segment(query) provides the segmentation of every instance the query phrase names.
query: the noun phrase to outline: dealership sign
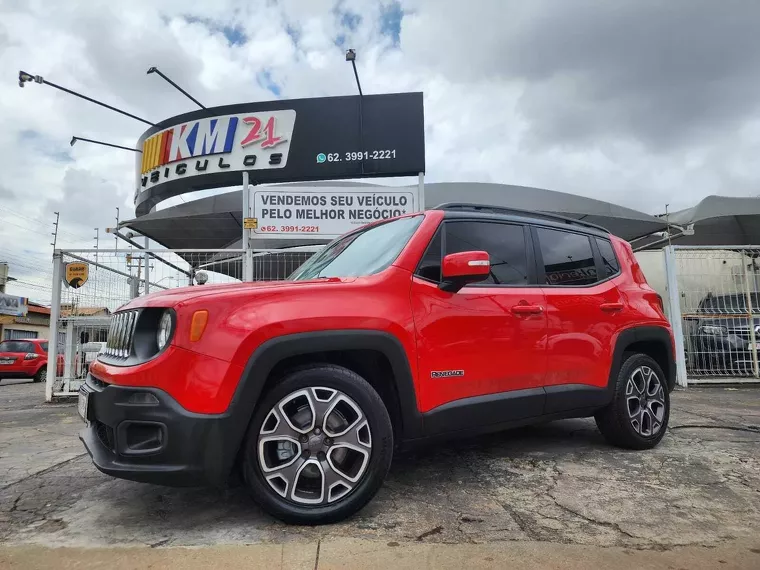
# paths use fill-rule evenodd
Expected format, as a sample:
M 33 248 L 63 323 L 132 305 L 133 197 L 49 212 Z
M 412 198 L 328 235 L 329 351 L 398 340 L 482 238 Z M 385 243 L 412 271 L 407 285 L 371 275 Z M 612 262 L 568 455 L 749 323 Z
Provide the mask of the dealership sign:
M 287 164 L 288 152 L 296 117 L 295 110 L 282 110 L 265 113 L 254 113 L 220 116 L 182 123 L 154 135 L 144 141 L 142 151 L 140 189 L 147 189 L 167 181 L 185 179 L 199 175 L 223 172 L 229 169 L 240 170 L 257 170 L 283 167 Z
M 241 104 L 198 110 L 163 121 L 145 132 L 138 142 L 134 199 L 138 217 L 148 213 L 156 204 L 170 197 L 196 190 L 238 185 L 242 184 L 242 172 L 248 171 L 251 184 L 415 175 L 425 171 L 423 103 L 421 93 L 316 98 Z
M 25 316 L 28 312 L 28 305 L 27 298 L 8 295 L 4 293 L 0 293 L 0 315 L 9 315 L 18 317 Z
M 256 189 L 253 194 L 253 208 L 257 227 L 253 231 L 254 235 L 276 236 L 282 238 L 333 238 L 371 222 L 391 218 L 420 210 L 418 187 L 411 187 L 363 190 L 339 188 L 302 189 L 298 188 L 278 189 L 274 188 Z

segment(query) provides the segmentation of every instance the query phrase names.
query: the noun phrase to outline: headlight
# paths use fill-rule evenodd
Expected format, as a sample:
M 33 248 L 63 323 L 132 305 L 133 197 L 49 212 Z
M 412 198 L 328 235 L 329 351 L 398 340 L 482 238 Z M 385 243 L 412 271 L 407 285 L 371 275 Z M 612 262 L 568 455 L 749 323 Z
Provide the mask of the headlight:
M 727 334 L 727 328 L 723 326 L 709 325 L 704 325 L 699 328 L 701 334 L 719 336 L 723 336 Z
M 170 339 L 172 331 L 172 320 L 170 311 L 167 310 L 162 313 L 157 332 L 157 343 L 159 351 L 163 349 L 168 343 Z

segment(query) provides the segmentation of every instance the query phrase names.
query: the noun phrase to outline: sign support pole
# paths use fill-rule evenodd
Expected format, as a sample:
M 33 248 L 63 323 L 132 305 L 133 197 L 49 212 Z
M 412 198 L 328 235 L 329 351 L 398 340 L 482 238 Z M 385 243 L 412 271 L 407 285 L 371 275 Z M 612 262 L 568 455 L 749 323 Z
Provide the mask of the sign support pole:
M 53 395 L 53 388 L 57 373 L 58 334 L 60 313 L 61 297 L 62 277 L 63 265 L 61 251 L 55 250 L 53 257 L 53 272 L 51 308 L 50 321 L 50 336 L 48 344 L 48 365 L 46 375 L 46 379 L 45 398 L 46 402 L 51 402 Z
M 252 258 L 250 248 L 250 238 L 251 230 L 245 227 L 245 220 L 251 217 L 250 192 L 249 181 L 249 172 L 244 170 L 243 175 L 242 202 L 243 202 L 242 211 L 243 224 L 242 235 L 242 246 L 243 250 L 242 263 L 242 281 L 253 281 L 253 273 Z
M 145 268 L 144 272 L 145 278 L 144 293 L 145 295 L 149 294 L 150 290 L 150 253 L 144 253 L 145 261 Z M 149 239 L 146 235 L 145 240 L 145 250 L 149 249 Z
M 424 185 L 424 172 L 420 172 L 418 176 L 418 201 L 419 199 L 418 211 L 423 212 L 426 210 L 425 198 Z

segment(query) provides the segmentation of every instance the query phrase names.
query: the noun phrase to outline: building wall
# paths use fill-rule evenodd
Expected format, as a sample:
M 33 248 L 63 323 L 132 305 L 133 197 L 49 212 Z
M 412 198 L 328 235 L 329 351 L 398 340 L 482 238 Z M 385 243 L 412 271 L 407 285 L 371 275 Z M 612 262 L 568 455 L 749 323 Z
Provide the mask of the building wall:
M 48 339 L 50 330 L 49 327 L 49 315 L 42 314 L 38 314 L 30 312 L 27 316 L 19 317 L 0 315 L 0 340 L 4 340 L 7 329 L 20 330 L 24 331 L 37 332 L 37 338 L 41 338 Z

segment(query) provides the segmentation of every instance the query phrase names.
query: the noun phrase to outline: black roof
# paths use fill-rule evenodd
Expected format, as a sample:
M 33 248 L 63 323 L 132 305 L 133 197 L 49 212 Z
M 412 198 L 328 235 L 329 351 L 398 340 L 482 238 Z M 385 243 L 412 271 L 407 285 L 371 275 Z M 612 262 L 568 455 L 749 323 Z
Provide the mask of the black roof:
M 610 232 L 605 228 L 596 224 L 577 219 L 554 214 L 506 207 L 466 203 L 444 203 L 432 209 L 444 211 L 447 218 L 473 217 L 495 219 L 525 223 L 526 222 L 562 228 L 569 226 L 575 226 L 571 229 L 597 235 L 609 236 Z

